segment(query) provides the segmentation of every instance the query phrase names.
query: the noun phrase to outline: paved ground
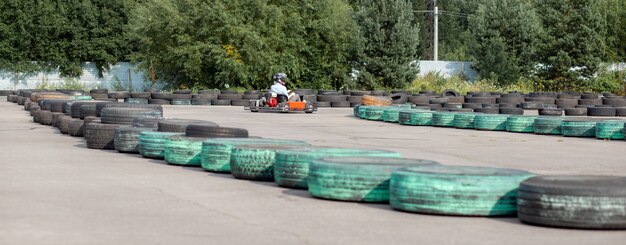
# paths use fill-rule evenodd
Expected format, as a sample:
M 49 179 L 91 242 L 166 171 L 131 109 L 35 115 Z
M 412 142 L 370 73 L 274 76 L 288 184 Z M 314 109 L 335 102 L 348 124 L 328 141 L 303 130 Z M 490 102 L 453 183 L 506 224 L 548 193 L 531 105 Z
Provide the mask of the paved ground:
M 546 228 L 524 225 L 514 218 L 471 218 L 423 215 L 393 211 L 386 205 L 327 201 L 311 198 L 306 191 L 279 188 L 270 183 L 235 180 L 228 175 L 212 174 L 197 169 L 170 166 L 161 161 L 143 159 L 136 155 L 87 149 L 81 139 L 59 134 L 55 129 L 30 122 L 31 118 L 18 106 L 7 102 L 0 96 L 0 230 L 0 244 L 384 244 L 624 244 L 626 231 L 589 231 Z M 623 154 L 626 142 L 495 132 L 426 127 L 415 127 L 353 119 L 350 109 L 322 109 L 314 115 L 253 113 L 230 107 L 194 107 L 180 106 L 165 108 L 166 117 L 191 118 L 212 120 L 223 126 L 245 127 L 255 136 L 306 140 L 315 145 L 340 146 L 395 150 L 408 157 L 429 159 L 452 165 L 471 165 L 519 168 L 542 174 L 595 174 L 626 175 L 626 159 Z

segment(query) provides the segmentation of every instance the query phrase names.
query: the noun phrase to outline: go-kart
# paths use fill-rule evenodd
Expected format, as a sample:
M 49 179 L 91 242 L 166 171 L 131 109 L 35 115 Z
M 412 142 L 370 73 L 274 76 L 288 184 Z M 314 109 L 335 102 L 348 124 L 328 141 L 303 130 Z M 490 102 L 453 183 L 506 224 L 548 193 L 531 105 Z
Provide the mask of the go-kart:
M 318 109 L 310 102 L 298 102 L 288 101 L 288 97 L 283 95 L 278 95 L 275 93 L 266 93 L 262 99 L 258 100 L 252 100 L 249 106 L 244 108 L 245 110 L 249 110 L 252 112 L 279 112 L 283 113 L 294 112 L 299 112 L 312 113 Z

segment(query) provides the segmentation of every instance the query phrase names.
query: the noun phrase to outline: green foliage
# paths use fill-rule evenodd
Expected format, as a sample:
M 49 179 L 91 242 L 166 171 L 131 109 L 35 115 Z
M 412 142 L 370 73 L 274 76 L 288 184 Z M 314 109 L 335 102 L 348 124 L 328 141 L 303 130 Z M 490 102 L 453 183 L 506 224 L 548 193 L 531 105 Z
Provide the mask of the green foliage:
M 64 78 L 61 82 L 57 83 L 49 81 L 48 79 L 44 77 L 44 78 L 36 83 L 36 89 L 56 90 L 57 89 L 78 90 L 87 91 L 90 89 L 84 82 L 80 82 L 78 79 L 72 78 Z
M 445 78 L 438 73 L 429 72 L 425 76 L 416 78 L 407 89 L 415 93 L 426 90 L 432 90 L 437 93 L 441 93 L 447 89 L 451 89 L 463 94 L 472 91 L 498 91 L 503 92 L 516 91 L 526 93 L 533 91 L 534 88 L 533 81 L 526 79 L 521 79 L 515 83 L 508 85 L 501 85 L 492 80 L 467 81 L 458 76 L 454 76 L 449 78 Z
M 500 84 L 510 84 L 516 82 L 523 77 L 530 77 L 533 73 L 537 64 L 535 57 L 541 31 L 541 25 L 533 7 L 529 3 L 515 0 L 485 0 L 484 4 L 479 7 L 474 16 L 469 17 L 471 31 L 475 41 L 472 49 L 472 54 L 474 58 L 474 66 L 479 72 L 482 78 L 493 80 Z
M 541 48 L 538 54 L 538 60 L 542 67 L 539 74 L 544 80 L 554 80 L 567 90 L 582 86 L 585 80 L 590 78 L 597 72 L 605 52 L 606 19 L 603 15 L 601 5 L 605 0 L 537 0 L 536 6 L 543 23 L 544 34 L 541 40 Z
M 56 1 L 16 0 L 2 0 L 0 4 L 0 68 L 20 73 L 31 72 L 59 68 L 62 76 L 71 77 L 79 77 L 82 72 L 81 63 L 87 61 L 95 62 L 100 70 L 107 68 L 109 64 L 125 60 L 125 56 L 133 50 L 134 46 L 126 40 L 125 24 L 128 18 L 127 13 L 136 0 L 113 1 L 107 0 L 78 0 Z
M 357 28 L 356 23 L 352 18 L 349 5 L 340 0 L 298 1 L 240 0 L 218 0 L 204 1 L 182 0 L 149 0 L 136 9 L 135 19 L 131 20 L 131 27 L 141 48 L 134 56 L 134 60 L 141 63 L 141 67 L 148 69 L 151 65 L 155 67 L 157 78 L 166 80 L 171 87 L 197 87 L 202 86 L 223 88 L 229 86 L 261 89 L 270 85 L 272 73 L 285 72 L 290 76 L 289 86 L 322 87 L 339 87 L 346 80 L 351 70 L 348 61 Z
M 410 63 L 417 59 L 416 52 L 419 41 L 419 29 L 415 24 L 410 2 L 403 0 L 380 1 L 376 0 L 364 0 L 359 9 L 357 19 L 360 26 L 361 40 L 358 51 L 356 68 L 359 72 L 359 86 L 370 89 L 382 87 L 389 88 L 398 88 L 403 87 L 410 83 L 416 76 L 418 68 Z

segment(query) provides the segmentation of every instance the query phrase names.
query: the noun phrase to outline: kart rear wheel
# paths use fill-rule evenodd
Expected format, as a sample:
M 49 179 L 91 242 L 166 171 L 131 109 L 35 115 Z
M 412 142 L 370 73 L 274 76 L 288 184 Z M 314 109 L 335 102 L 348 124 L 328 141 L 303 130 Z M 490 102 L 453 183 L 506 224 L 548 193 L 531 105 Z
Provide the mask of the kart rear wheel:
M 314 105 L 310 103 L 307 103 L 304 110 L 306 114 L 307 113 L 313 113 L 314 109 Z

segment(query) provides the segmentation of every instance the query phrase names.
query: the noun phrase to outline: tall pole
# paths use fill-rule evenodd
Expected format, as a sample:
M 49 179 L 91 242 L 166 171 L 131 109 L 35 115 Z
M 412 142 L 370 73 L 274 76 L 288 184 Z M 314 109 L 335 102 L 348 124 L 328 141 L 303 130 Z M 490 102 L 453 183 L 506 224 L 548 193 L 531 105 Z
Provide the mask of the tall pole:
M 434 17 L 434 28 L 433 51 L 433 60 L 436 61 L 438 60 L 438 6 L 436 6 L 436 0 L 434 2 L 435 4 L 433 13 Z

